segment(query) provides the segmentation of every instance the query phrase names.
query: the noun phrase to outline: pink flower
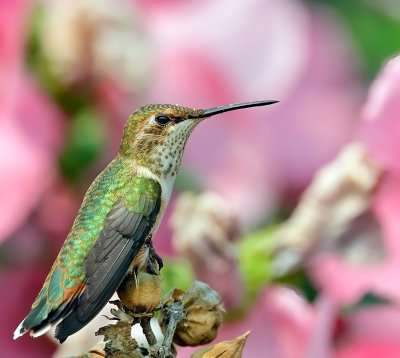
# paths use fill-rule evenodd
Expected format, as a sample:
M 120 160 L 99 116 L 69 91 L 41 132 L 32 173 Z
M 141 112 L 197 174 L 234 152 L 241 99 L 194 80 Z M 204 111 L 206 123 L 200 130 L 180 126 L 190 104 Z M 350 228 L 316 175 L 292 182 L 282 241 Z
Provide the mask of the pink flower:
M 56 107 L 25 72 L 22 67 L 23 54 L 25 39 L 24 24 L 28 7 L 28 1 L 2 1 L 0 7 L 0 32 L 2 39 L 0 47 L 0 72 L 1 76 L 0 87 L 0 170 L 2 174 L 0 178 L 0 194 L 2 198 L 0 205 L 0 215 L 2 219 L 0 225 L 0 241 L 9 236 L 26 218 L 35 206 L 48 185 L 53 174 L 53 164 L 61 144 L 62 119 Z
M 394 174 L 400 175 L 400 146 L 399 142 L 400 134 L 400 124 L 398 119 L 400 115 L 400 56 L 397 56 L 387 62 L 374 82 L 371 87 L 368 98 L 361 115 L 362 119 L 360 136 L 374 157 L 380 160 L 385 169 L 389 170 Z
M 344 318 L 344 327 L 341 333 L 337 338 L 337 344 L 336 353 L 332 356 L 335 358 L 373 358 L 377 357 L 394 358 L 400 356 L 400 312 L 397 308 L 391 307 L 376 307 L 362 310 L 351 315 L 350 317 Z
M 2 174 L 0 181 L 0 194 L 3 199 L 0 205 L 0 214 L 3 219 L 0 226 L 0 239 L 4 239 L 23 222 L 37 204 L 41 196 L 48 187 L 54 172 L 53 166 L 61 143 L 61 136 L 62 124 L 60 115 L 53 105 L 31 80 L 24 78 L 18 81 L 18 86 L 10 96 L 14 97 L 9 109 L 1 108 L 2 114 L 0 121 L 0 166 Z
M 311 272 L 317 283 L 327 294 L 340 302 L 351 302 L 358 299 L 367 292 L 373 292 L 399 302 L 400 292 L 398 285 L 394 284 L 400 275 L 400 221 L 398 217 L 400 210 L 400 174 L 398 160 L 400 153 L 399 137 L 400 133 L 399 117 L 400 111 L 400 57 L 396 57 L 387 63 L 371 87 L 362 115 L 360 137 L 373 159 L 379 162 L 384 173 L 372 197 L 371 209 L 381 228 L 381 236 L 384 252 L 384 257 L 381 263 L 355 266 L 348 263 L 342 258 L 336 255 L 324 253 L 316 255 L 312 261 Z

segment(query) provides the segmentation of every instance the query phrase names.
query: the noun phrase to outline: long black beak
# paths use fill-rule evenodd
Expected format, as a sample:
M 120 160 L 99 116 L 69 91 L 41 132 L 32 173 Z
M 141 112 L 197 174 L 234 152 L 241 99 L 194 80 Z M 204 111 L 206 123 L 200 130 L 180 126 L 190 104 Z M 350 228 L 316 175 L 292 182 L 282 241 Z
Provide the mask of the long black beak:
M 240 103 L 232 104 L 224 106 L 220 106 L 204 110 L 205 111 L 199 114 L 200 115 L 190 116 L 190 118 L 204 118 L 208 117 L 225 112 L 244 108 L 270 105 L 278 102 L 280 101 L 272 100 L 263 100 L 261 101 L 257 101 Z

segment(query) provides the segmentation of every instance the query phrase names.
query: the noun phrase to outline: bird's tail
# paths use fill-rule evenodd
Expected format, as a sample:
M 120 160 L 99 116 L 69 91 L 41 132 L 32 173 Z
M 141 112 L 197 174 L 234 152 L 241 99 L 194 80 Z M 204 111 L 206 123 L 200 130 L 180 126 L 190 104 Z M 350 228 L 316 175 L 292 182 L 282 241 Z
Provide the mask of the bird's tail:
M 42 335 L 48 331 L 52 327 L 56 325 L 72 311 L 77 303 L 77 297 L 64 302 L 56 308 L 48 302 L 47 296 L 47 289 L 44 287 L 33 305 L 30 312 L 17 328 L 14 333 L 13 339 L 18 338 L 27 332 L 30 332 L 31 337 L 37 337 Z

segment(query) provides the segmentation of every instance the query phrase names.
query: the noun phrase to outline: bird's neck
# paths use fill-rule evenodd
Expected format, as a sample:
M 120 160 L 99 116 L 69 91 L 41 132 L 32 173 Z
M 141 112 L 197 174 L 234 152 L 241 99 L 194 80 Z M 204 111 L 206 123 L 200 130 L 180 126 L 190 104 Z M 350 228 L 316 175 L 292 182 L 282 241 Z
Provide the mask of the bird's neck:
M 136 175 L 142 176 L 156 181 L 160 184 L 161 188 L 162 200 L 162 207 L 165 209 L 169 202 L 175 181 L 178 169 L 174 170 L 175 171 L 170 170 L 170 163 L 162 163 L 161 169 L 160 166 L 150 165 L 142 165 L 134 161 L 132 161 L 134 169 Z M 174 167 L 175 163 L 171 165 Z M 179 164 L 176 164 L 178 168 Z M 180 163 L 180 158 L 178 162 Z

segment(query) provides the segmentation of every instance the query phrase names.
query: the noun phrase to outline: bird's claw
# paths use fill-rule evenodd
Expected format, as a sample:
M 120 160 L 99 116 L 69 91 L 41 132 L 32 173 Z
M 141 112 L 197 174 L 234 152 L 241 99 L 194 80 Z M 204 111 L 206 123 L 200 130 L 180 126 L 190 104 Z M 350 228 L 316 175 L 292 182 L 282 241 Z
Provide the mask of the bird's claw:
M 113 319 L 116 319 L 120 321 L 128 322 L 128 323 L 132 324 L 134 320 L 131 316 L 120 309 L 116 309 L 112 308 L 110 311 L 115 318 Z
M 117 308 L 120 310 L 123 310 L 124 312 L 124 307 L 123 303 L 119 300 L 112 300 L 114 301 L 109 301 L 109 303 L 114 305 L 118 307 Z

